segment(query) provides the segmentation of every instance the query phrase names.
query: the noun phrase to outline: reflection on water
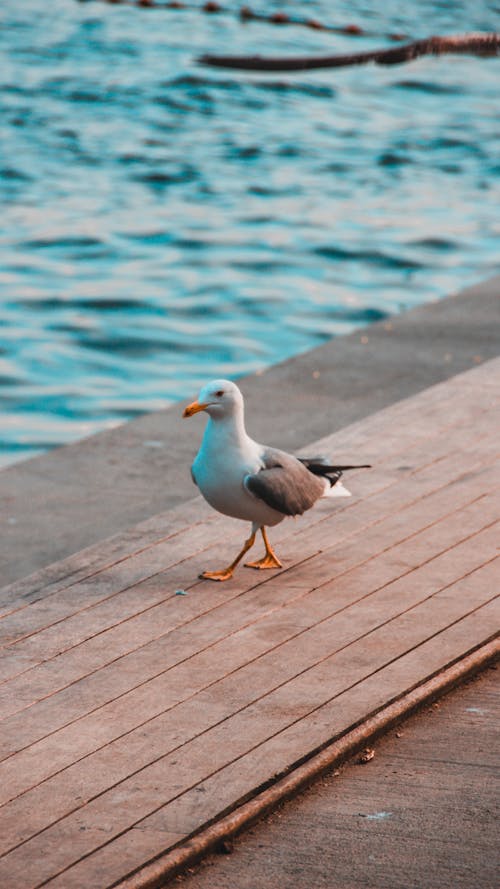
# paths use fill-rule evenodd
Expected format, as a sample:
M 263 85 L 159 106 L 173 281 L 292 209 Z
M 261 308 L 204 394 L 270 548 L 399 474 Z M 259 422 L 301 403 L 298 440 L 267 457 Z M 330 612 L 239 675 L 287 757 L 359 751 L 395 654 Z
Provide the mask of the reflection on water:
M 3 125 L 0 336 L 1 462 L 8 463 L 190 395 L 207 376 L 240 376 L 406 307 L 444 295 L 495 271 L 498 254 L 498 61 L 447 57 L 389 69 L 371 67 L 279 76 L 219 72 L 196 65 L 196 55 L 209 51 L 286 53 L 348 51 L 354 38 L 252 22 L 242 25 L 236 15 L 207 16 L 193 10 L 161 11 L 92 3 L 3 0 L 3 28 L 6 62 L 0 75 L 0 100 Z M 464 4 L 460 11 L 438 1 L 404 5 L 389 0 L 366 21 L 365 3 L 353 0 L 335 5 L 336 21 L 362 23 L 373 32 L 403 31 L 415 37 L 466 30 L 493 30 L 498 25 L 496 3 Z M 332 4 L 319 0 L 307 4 L 308 14 L 332 21 Z M 355 38 L 358 49 L 382 44 L 379 38 Z M 305 4 L 289 2 L 287 10 L 300 12 Z

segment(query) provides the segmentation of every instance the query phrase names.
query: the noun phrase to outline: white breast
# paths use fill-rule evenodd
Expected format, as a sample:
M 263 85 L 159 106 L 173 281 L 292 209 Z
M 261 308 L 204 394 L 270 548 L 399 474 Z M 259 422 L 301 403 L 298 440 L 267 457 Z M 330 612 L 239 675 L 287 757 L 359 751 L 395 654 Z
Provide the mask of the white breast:
M 274 525 L 282 519 L 281 515 L 256 498 L 245 488 L 243 482 L 246 475 L 256 473 L 263 466 L 261 457 L 262 447 L 245 435 L 245 440 L 233 441 L 230 429 L 226 429 L 225 424 L 209 423 L 199 452 L 193 464 L 193 471 L 196 482 L 204 497 L 211 506 L 221 513 L 244 520 L 261 524 Z

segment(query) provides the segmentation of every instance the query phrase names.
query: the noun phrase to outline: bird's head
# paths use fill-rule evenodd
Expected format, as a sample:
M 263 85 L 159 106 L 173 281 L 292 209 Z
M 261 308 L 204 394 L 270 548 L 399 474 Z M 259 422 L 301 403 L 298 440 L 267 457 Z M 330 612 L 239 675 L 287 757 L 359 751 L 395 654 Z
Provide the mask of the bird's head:
M 241 410 L 243 406 L 243 397 L 238 387 L 231 381 L 222 379 L 218 379 L 210 382 L 203 387 L 199 393 L 198 400 L 186 407 L 183 413 L 183 417 L 191 417 L 196 413 L 202 411 L 206 411 L 212 418 L 217 419 L 233 414 Z

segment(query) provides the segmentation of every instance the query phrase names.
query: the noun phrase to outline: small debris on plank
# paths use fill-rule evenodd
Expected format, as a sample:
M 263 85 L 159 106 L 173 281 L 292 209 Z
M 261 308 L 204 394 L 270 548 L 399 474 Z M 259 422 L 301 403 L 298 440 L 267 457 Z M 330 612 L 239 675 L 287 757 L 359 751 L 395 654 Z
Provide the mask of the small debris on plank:
M 359 813 L 359 817 L 365 818 L 369 820 L 380 820 L 392 817 L 392 813 L 390 812 L 380 811 L 382 812 L 370 813 Z
M 175 595 L 178 596 L 185 596 L 189 594 L 185 591 L 186 590 L 181 589 L 177 589 L 175 592 Z
M 365 748 L 360 755 L 358 759 L 358 764 L 364 764 L 370 762 L 374 758 L 375 754 L 375 750 L 372 748 Z

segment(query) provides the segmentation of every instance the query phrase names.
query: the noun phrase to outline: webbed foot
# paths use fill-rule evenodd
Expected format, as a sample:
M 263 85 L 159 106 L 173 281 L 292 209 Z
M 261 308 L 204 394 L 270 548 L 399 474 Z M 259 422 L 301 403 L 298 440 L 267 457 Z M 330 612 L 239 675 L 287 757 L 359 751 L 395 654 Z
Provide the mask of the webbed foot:
M 199 576 L 200 579 L 207 579 L 222 582 L 231 579 L 233 576 L 233 571 L 228 569 L 224 569 L 217 571 L 206 571 L 202 572 Z
M 261 559 L 251 562 L 245 563 L 245 567 L 248 567 L 256 569 L 273 569 L 282 568 L 283 566 L 279 560 L 274 553 L 266 553 L 266 555 Z

